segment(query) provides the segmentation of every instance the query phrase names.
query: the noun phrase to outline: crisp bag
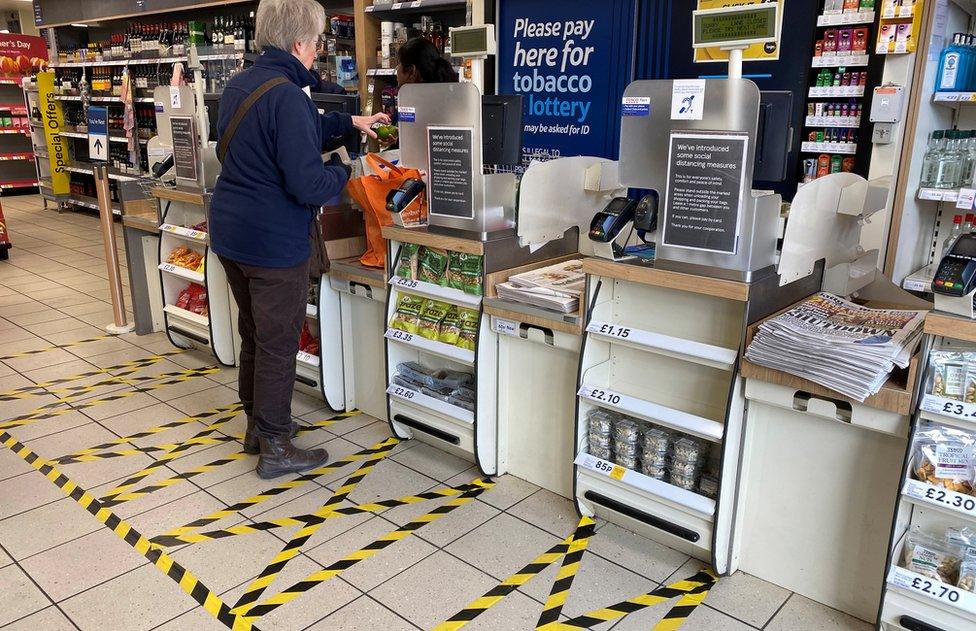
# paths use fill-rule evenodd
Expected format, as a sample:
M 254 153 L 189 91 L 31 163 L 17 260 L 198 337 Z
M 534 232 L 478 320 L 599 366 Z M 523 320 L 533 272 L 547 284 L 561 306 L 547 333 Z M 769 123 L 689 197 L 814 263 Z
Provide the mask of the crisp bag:
M 393 218 L 386 208 L 386 199 L 389 192 L 398 189 L 405 180 L 413 178 L 419 179 L 421 175 L 419 170 L 395 165 L 376 154 L 368 154 L 364 160 L 374 173 L 350 180 L 348 190 L 351 197 L 363 211 L 366 224 L 367 249 L 359 261 L 365 266 L 381 268 L 385 267 L 386 257 L 386 245 L 381 233 L 382 227 L 393 224 Z M 401 216 L 405 225 L 418 225 L 426 222 L 426 207 L 422 195 L 402 212 Z

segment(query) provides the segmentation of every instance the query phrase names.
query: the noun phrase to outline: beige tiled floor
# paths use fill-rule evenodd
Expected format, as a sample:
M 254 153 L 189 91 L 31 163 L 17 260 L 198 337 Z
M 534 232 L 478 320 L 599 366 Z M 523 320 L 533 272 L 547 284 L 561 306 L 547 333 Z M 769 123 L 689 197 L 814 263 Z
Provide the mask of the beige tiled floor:
M 477 499 L 262 618 L 261 629 L 407 630 L 432 628 L 573 531 L 578 518 L 570 501 L 507 475 Z M 11 451 L 0 450 L 0 629 L 61 630 L 219 629 L 224 628 L 166 576 Z M 93 338 L 110 318 L 97 220 L 92 216 L 42 210 L 36 196 L 3 198 L 2 202 L 14 247 L 9 261 L 0 262 L 0 356 Z M 234 369 L 13 428 L 9 433 L 45 458 L 54 458 L 236 401 Z M 685 555 L 611 525 L 601 524 L 583 561 L 563 613 L 572 617 L 694 574 L 702 566 Z M 683 626 L 684 630 L 868 630 L 870 626 L 741 572 L 720 581 Z M 254 476 L 252 458 L 244 458 L 152 494 L 116 506 L 113 511 L 146 536 L 154 536 L 275 486 Z M 169 553 L 231 605 L 297 529 L 290 527 L 244 536 L 174 548 Z M 171 349 L 163 334 L 139 337 L 132 335 L 0 361 L 0 392 L 47 380 L 63 378 Z M 398 497 L 471 481 L 478 473 L 469 463 L 419 443 L 402 443 L 366 477 L 342 506 Z M 434 502 L 326 521 L 265 595 L 270 595 L 429 511 Z M 350 466 L 212 524 L 209 529 L 310 513 L 321 507 L 354 469 Z M 474 621 L 468 628 L 498 631 L 533 629 L 556 574 L 554 565 Z M 336 458 L 353 453 L 389 437 L 387 425 L 369 417 L 354 417 L 301 436 L 302 445 L 324 444 Z M 66 475 L 100 497 L 161 455 L 153 453 L 59 466 Z M 241 451 L 238 442 L 195 446 L 139 483 L 137 489 Z M 597 628 L 650 629 L 674 603 L 664 603 Z M 155 375 L 213 363 L 202 353 L 187 353 L 142 369 L 137 375 Z M 182 442 L 205 428 L 205 423 L 195 422 L 132 442 L 139 447 Z M 0 403 L 0 422 L 58 401 L 49 394 Z M 330 416 L 321 401 L 296 394 L 293 411 L 300 422 L 314 422 Z M 76 405 L 131 388 L 115 383 L 71 399 Z M 238 418 L 219 429 L 224 435 L 241 431 L 244 420 Z M 105 375 L 74 381 L 61 387 L 96 383 Z

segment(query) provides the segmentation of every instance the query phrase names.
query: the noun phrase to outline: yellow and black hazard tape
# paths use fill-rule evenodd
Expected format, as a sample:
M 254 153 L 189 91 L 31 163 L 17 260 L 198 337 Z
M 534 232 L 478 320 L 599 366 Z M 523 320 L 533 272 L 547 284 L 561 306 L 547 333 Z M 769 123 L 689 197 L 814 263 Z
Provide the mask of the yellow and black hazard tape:
M 230 463 L 250 457 L 249 455 L 241 451 L 216 460 L 201 466 L 178 474 L 134 491 L 131 491 L 102 502 L 106 507 L 112 507 L 150 495 L 156 492 L 176 485 L 198 476 L 215 470 Z
M 185 371 L 175 371 L 153 375 L 129 376 L 134 370 L 125 374 L 112 376 L 91 384 L 49 389 L 24 393 L 14 396 L 0 397 L 0 401 L 16 400 L 51 395 L 62 399 L 57 403 L 62 403 L 77 399 L 102 387 L 112 385 L 134 385 L 182 375 Z
M 714 583 L 711 583 L 692 589 L 679 598 L 676 603 L 654 627 L 651 631 L 677 631 L 695 610 L 704 600 Z
M 195 422 L 203 421 L 226 414 L 238 415 L 243 410 L 243 406 L 240 402 L 232 405 L 219 407 L 194 415 L 189 415 L 177 420 L 140 432 L 123 437 L 66 455 L 59 457 L 53 461 L 60 464 L 73 461 L 81 461 L 79 459 L 113 447 L 125 444 Z
M 242 524 L 228 528 L 198 533 L 173 536 L 159 536 L 152 539 L 153 543 L 168 547 L 191 543 L 196 543 L 256 533 L 285 527 L 302 526 L 314 520 L 321 518 L 325 520 L 381 511 L 396 507 L 416 504 L 431 500 L 457 496 L 472 489 L 473 485 L 466 484 L 454 487 L 446 487 L 410 496 L 374 502 L 348 507 L 331 508 L 327 510 L 321 509 L 315 513 L 282 518 L 248 524 Z
M 619 619 L 630 614 L 672 599 L 687 596 L 702 596 L 698 598 L 688 598 L 680 608 L 674 609 L 665 616 L 669 626 L 655 629 L 659 631 L 664 628 L 675 630 L 692 613 L 694 609 L 704 598 L 718 579 L 708 570 L 703 570 L 689 578 L 607 607 L 591 611 L 571 619 L 559 622 L 553 622 L 537 628 L 537 631 L 568 631 L 578 629 L 588 629 L 594 626 Z
M 204 517 L 162 534 L 160 537 L 173 537 L 192 533 L 222 519 L 274 498 L 292 489 L 299 488 L 321 476 L 330 473 L 348 465 L 370 458 L 375 455 L 387 453 L 400 442 L 397 438 L 389 438 L 371 447 L 311 471 L 292 480 L 271 488 L 227 508 L 216 511 Z M 181 478 L 186 476 L 190 471 L 175 477 Z M 133 494 L 117 497 L 116 501 L 124 498 Z M 166 480 L 158 484 L 166 484 Z
M 178 377 L 174 377 L 161 382 L 115 393 L 98 398 L 77 403 L 72 402 L 73 397 L 42 406 L 29 413 L 12 418 L 0 423 L 0 430 L 6 430 L 11 428 L 24 426 L 40 421 L 58 417 L 74 411 L 89 409 L 98 405 L 131 397 L 141 393 L 146 393 L 195 378 L 219 372 L 220 368 L 216 366 L 206 367 L 181 371 Z M 67 404 L 71 407 L 60 407 Z
M 0 361 L 4 361 L 27 357 L 56 350 L 61 350 L 76 347 L 84 344 L 112 338 L 112 334 L 93 338 L 89 338 L 66 344 L 52 346 L 33 350 L 23 351 L 4 356 L 0 356 Z
M 479 479 L 472 482 L 474 487 L 456 498 L 452 499 L 417 519 L 381 537 L 372 543 L 319 571 L 315 572 L 304 579 L 262 602 L 233 608 L 232 612 L 242 616 L 249 621 L 253 621 L 292 601 L 308 591 L 340 574 L 347 569 L 364 560 L 371 558 L 391 545 L 411 535 L 424 526 L 440 519 L 462 506 L 472 501 L 479 495 L 493 486 L 494 482 L 488 479 Z
M 528 582 L 558 560 L 564 559 L 563 567 L 568 569 L 562 581 L 558 576 L 549 598 L 553 604 L 547 601 L 543 614 L 554 611 L 557 618 L 576 572 L 581 557 L 595 531 L 595 522 L 587 517 L 583 517 L 574 533 L 567 537 L 480 597 L 470 603 L 452 617 L 435 627 L 433 631 L 456 631 L 462 628 L 520 587 Z M 572 554 L 572 561 L 568 564 L 564 561 Z M 557 584 L 562 587 L 557 590 Z M 556 600 L 561 600 L 557 606 Z M 557 598 L 552 598 L 555 593 Z
M 91 377 L 118 372 L 117 376 L 126 376 L 153 365 L 170 356 L 181 354 L 184 350 L 177 350 L 123 363 L 70 376 L 51 380 L 17 388 L 0 393 L 0 401 L 5 401 L 23 398 L 30 396 L 40 396 L 46 393 L 46 389 L 59 385 Z
M 255 603 L 285 568 L 290 561 L 301 553 L 302 548 L 326 521 L 324 517 L 309 522 L 303 527 L 296 531 L 282 549 L 258 576 L 249 585 L 232 608 L 237 608 Z M 364 461 L 354 473 L 346 479 L 342 486 L 335 491 L 322 507 L 323 510 L 332 509 L 341 504 L 374 467 L 379 462 L 389 455 L 389 451 L 375 455 Z
M 128 523 L 100 504 L 96 498 L 5 431 L 0 431 L 0 442 L 49 479 L 67 496 L 74 500 L 115 534 L 147 559 L 219 621 L 233 631 L 245 631 L 256 628 L 248 621 L 232 613 L 227 605 L 188 570 L 179 564 L 163 551 L 151 545 L 149 541 Z
M 537 624 L 540 628 L 546 624 L 557 621 L 570 591 L 589 541 L 595 532 L 595 522 L 588 517 L 583 517 L 580 522 L 570 544 L 569 549 L 562 559 L 561 565 Z

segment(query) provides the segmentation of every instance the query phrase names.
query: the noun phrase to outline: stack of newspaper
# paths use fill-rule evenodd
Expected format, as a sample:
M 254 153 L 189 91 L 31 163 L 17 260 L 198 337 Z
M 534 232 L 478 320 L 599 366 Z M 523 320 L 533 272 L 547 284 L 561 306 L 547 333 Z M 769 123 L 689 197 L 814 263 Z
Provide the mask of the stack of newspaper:
M 572 313 L 578 311 L 580 298 L 585 286 L 585 276 L 582 270 L 582 261 L 577 259 L 511 276 L 508 281 L 496 285 L 497 294 L 501 298 L 563 313 Z
M 925 311 L 877 309 L 862 307 L 827 293 L 819 293 L 780 315 L 762 323 L 746 352 L 746 358 L 753 363 L 787 372 L 832 389 L 860 402 L 879 391 L 895 366 L 906 368 L 921 337 Z

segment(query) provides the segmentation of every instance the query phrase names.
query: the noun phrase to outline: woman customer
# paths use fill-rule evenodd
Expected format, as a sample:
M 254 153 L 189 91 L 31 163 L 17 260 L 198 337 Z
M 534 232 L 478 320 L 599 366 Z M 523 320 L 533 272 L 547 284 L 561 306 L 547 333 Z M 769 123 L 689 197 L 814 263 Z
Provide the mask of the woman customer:
M 397 50 L 398 64 L 396 70 L 397 81 L 399 86 L 415 83 L 439 83 L 458 82 L 458 77 L 450 63 L 442 57 L 437 48 L 429 41 L 421 37 L 414 37 L 406 42 Z
M 376 137 L 369 129 L 375 122 L 388 122 L 387 116 L 359 117 L 335 113 L 320 116 L 307 91 L 318 79 L 310 69 L 319 52 L 319 36 L 325 29 L 325 11 L 316 0 L 261 0 L 256 14 L 255 41 L 263 52 L 253 66 L 232 78 L 221 96 L 217 129 L 222 170 L 212 198 L 210 212 L 211 247 L 219 257 L 240 311 L 239 325 L 242 341 L 238 392 L 248 419 L 244 451 L 260 455 L 256 472 L 264 479 L 319 467 L 329 460 L 325 449 L 302 450 L 290 442 L 298 430 L 290 415 L 297 354 L 309 283 L 310 229 L 319 207 L 343 191 L 351 170 L 337 160 L 323 164 L 322 149 L 356 129 Z

